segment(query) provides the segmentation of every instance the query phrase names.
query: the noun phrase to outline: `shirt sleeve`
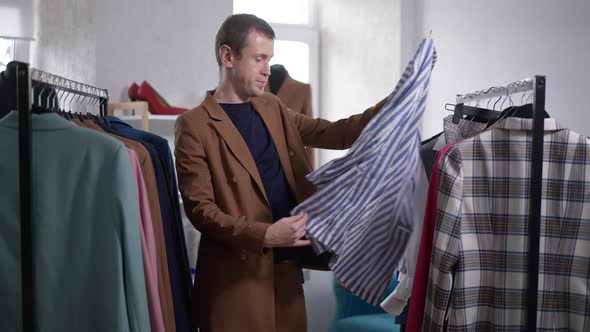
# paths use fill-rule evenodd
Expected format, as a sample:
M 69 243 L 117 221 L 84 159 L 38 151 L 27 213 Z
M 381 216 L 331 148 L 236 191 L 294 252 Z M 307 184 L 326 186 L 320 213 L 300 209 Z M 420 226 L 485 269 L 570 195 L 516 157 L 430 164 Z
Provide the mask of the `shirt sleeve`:
M 451 300 L 453 285 L 453 273 L 455 265 L 458 261 L 461 242 L 460 234 L 461 230 L 462 203 L 463 193 L 463 180 L 460 161 L 459 150 L 454 146 L 442 158 L 438 166 L 440 175 L 438 191 L 436 227 L 433 252 L 430 267 L 423 325 L 423 331 L 440 331 L 444 329 L 447 313 Z
M 387 97 L 368 109 L 361 113 L 355 114 L 347 118 L 341 119 L 333 122 L 328 120 L 317 118 L 313 118 L 297 112 L 285 112 L 290 121 L 296 125 L 305 146 L 310 147 L 333 149 L 349 149 L 369 122 L 381 109 L 387 101 Z M 287 107 L 282 103 L 281 108 L 287 111 Z

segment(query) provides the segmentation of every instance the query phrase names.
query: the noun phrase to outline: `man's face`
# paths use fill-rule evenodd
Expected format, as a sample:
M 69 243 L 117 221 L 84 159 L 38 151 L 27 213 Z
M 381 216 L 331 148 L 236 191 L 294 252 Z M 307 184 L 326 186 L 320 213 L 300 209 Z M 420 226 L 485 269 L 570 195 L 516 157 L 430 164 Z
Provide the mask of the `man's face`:
M 254 97 L 259 96 L 264 93 L 264 89 L 270 75 L 270 71 L 269 64 L 270 60 L 274 55 L 274 41 L 263 34 L 254 30 L 248 33 L 246 45 L 241 51 L 241 55 L 233 56 L 232 71 L 234 90 L 242 97 Z

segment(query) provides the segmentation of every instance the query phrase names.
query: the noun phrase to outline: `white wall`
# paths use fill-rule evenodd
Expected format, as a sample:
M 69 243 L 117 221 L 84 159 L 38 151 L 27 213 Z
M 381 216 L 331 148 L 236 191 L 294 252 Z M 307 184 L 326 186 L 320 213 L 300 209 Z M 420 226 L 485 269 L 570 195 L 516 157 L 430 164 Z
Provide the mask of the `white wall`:
M 35 39 L 31 44 L 30 62 L 33 67 L 75 80 L 94 85 L 96 81 L 96 26 L 94 1 L 56 0 L 49 1 L 35 0 L 33 4 L 33 8 Z
M 449 1 L 419 0 L 416 23 L 419 27 L 417 35 L 426 35 L 431 28 L 438 54 L 438 61 L 433 72 L 428 109 L 423 122 L 423 138 L 442 131 L 442 118 L 450 112 L 444 111 L 444 103 L 454 103 L 456 94 L 474 91 L 540 74 L 547 76 L 546 110 L 564 125 L 584 134 L 590 134 L 590 123 L 579 120 L 587 118 L 587 92 L 589 85 L 587 78 L 590 74 L 590 43 L 587 35 L 590 30 L 590 2 L 581 0 L 558 1 L 546 0 L 494 1 L 493 5 L 487 1 L 459 0 Z
M 320 81 L 321 91 L 319 115 L 324 118 L 334 120 L 361 112 L 378 102 L 394 89 L 400 75 L 400 0 L 369 0 L 365 1 L 349 0 L 323 0 L 318 2 L 321 46 L 320 57 Z M 319 152 L 320 165 L 344 153 L 343 152 L 323 150 Z
M 34 31 L 33 18 L 34 14 L 33 9 L 33 0 L 0 0 L 0 36 L 6 37 L 30 39 L 34 36 Z
M 190 108 L 197 106 L 204 96 L 206 90 L 214 88 L 218 81 L 218 72 L 214 50 L 215 35 L 223 20 L 232 13 L 232 0 L 170 0 L 166 1 L 148 0 L 103 0 L 97 7 L 97 21 L 100 27 L 97 32 L 97 84 L 110 90 L 112 101 L 128 101 L 127 88 L 134 81 L 140 82 L 146 79 L 170 104 L 181 107 Z

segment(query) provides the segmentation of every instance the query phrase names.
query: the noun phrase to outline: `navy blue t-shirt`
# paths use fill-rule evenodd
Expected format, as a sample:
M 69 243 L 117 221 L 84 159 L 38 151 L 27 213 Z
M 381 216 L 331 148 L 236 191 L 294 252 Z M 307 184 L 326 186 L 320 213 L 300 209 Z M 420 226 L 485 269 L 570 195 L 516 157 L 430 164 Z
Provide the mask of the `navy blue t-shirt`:
M 228 115 L 246 143 L 256 164 L 259 173 L 272 210 L 273 222 L 285 217 L 290 216 L 290 211 L 296 206 L 296 202 L 291 192 L 274 143 L 270 134 L 261 117 L 255 110 L 250 102 L 236 104 L 219 104 Z M 275 263 L 291 259 L 296 259 L 295 248 L 274 248 Z

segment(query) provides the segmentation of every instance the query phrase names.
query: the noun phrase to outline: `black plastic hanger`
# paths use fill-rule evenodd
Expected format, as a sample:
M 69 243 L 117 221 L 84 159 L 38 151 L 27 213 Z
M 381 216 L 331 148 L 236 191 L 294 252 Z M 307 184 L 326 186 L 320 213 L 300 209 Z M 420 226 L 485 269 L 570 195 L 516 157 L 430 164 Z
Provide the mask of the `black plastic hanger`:
M 502 114 L 498 111 L 472 106 L 465 105 L 461 103 L 456 105 L 445 103 L 445 109 L 449 111 L 453 111 L 453 123 L 458 124 L 460 120 L 467 116 L 467 120 L 475 121 L 484 123 L 488 123 L 494 121 Z M 454 106 L 454 109 L 449 109 L 448 106 Z
M 493 125 L 495 123 L 502 119 L 510 117 L 522 118 L 529 119 L 533 118 L 533 104 L 526 104 L 519 106 L 510 106 L 502 111 L 500 115 L 496 121 L 489 123 L 486 127 L 486 129 Z M 545 109 L 543 113 L 544 118 L 549 118 L 550 116 Z

